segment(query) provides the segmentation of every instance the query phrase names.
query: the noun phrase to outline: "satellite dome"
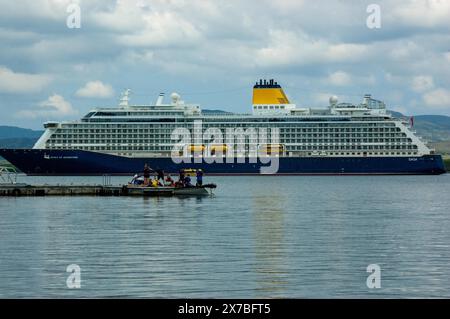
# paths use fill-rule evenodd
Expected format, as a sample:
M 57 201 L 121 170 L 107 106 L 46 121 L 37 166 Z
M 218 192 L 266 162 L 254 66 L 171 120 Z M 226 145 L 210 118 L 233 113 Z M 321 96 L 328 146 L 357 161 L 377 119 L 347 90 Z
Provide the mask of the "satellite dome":
M 173 102 L 174 103 L 178 102 L 180 99 L 180 95 L 178 93 L 174 92 L 171 94 L 171 98 Z
M 334 95 L 330 97 L 329 100 L 330 105 L 336 105 L 338 102 L 338 97 Z

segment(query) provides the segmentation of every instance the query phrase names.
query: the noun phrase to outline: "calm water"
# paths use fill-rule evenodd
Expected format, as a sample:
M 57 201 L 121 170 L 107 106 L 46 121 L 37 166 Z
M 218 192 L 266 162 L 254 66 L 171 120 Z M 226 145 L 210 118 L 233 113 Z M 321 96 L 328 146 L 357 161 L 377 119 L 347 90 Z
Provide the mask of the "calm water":
M 249 297 L 450 297 L 450 175 L 437 176 L 287 177 L 206 177 L 205 182 L 216 182 L 219 186 L 214 197 L 195 198 L 60 197 L 34 198 L 0 198 L 0 297 Z M 24 178 L 20 181 L 39 183 L 102 182 L 100 177 L 74 178 Z M 77 263 L 81 268 L 81 289 L 68 289 L 66 285 L 66 266 Z M 377 263 L 381 268 L 381 289 L 368 289 L 366 266 Z M 126 178 L 113 178 L 114 183 L 126 182 Z

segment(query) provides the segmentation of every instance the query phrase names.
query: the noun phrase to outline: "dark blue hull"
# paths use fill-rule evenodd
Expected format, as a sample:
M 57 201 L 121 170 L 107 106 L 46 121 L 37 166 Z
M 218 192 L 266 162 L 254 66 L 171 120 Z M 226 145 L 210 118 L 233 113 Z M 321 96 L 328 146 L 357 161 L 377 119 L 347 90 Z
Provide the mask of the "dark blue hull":
M 162 169 L 167 172 L 176 173 L 182 168 L 202 168 L 207 174 L 230 175 L 245 175 L 260 174 L 260 166 L 268 166 L 259 162 L 249 163 L 248 158 L 245 163 L 209 163 L 175 164 L 170 157 L 144 158 L 130 158 L 80 150 L 46 150 L 24 149 L 0 149 L 0 155 L 28 175 L 102 175 L 106 174 L 117 175 L 130 175 L 142 171 L 145 162 L 154 169 Z M 276 174 L 297 175 L 316 175 L 378 174 L 439 174 L 446 173 L 441 155 L 428 155 L 419 157 L 279 157 L 279 168 Z

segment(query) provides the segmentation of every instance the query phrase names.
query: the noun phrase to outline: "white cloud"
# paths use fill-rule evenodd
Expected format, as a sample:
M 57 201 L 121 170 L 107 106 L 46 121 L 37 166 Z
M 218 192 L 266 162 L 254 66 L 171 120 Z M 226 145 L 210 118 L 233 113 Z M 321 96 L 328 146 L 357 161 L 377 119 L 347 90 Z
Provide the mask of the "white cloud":
M 296 32 L 276 29 L 278 30 L 269 30 L 269 36 L 268 45 L 257 50 L 253 58 L 257 60 L 259 65 L 263 66 L 298 65 L 305 65 L 313 63 L 318 64 L 322 64 L 340 62 L 353 62 L 361 60 L 368 57 L 370 51 L 367 46 L 363 44 L 341 43 L 333 43 L 321 38 L 315 38 L 301 31 Z
M 320 104 L 321 106 L 325 105 L 329 105 L 329 103 L 330 97 L 334 96 L 333 94 L 329 93 L 315 93 L 311 95 L 314 102 Z
M 404 60 L 416 56 L 422 52 L 422 48 L 414 41 L 409 40 L 410 41 L 402 41 L 390 46 L 392 47 L 389 51 L 389 57 L 390 57 L 395 60 Z
M 329 85 L 341 87 L 348 86 L 359 85 L 363 85 L 369 87 L 373 87 L 376 83 L 376 78 L 373 74 L 363 75 L 359 75 L 351 74 L 347 72 L 343 71 L 338 71 L 331 73 L 325 78 L 321 81 L 325 85 Z
M 385 98 L 391 103 L 401 103 L 403 100 L 404 96 L 404 92 L 402 91 L 393 90 L 393 91 L 386 93 Z M 395 107 L 391 104 L 392 106 L 390 107 Z
M 431 89 L 434 87 L 434 83 L 433 78 L 432 76 L 421 75 L 419 76 L 415 76 L 412 80 L 412 89 L 416 92 L 422 93 Z
M 76 113 L 76 111 L 71 107 L 73 106 L 60 95 L 54 94 L 53 94 L 46 100 L 40 103 L 39 104 L 40 107 L 44 109 L 44 111 L 53 112 L 57 115 L 68 115 Z
M 198 43 L 201 38 L 201 33 L 191 22 L 172 12 L 156 12 L 145 17 L 146 27 L 138 29 L 140 32 L 123 35 L 119 37 L 120 43 L 126 46 L 143 47 L 177 47 Z
M 325 57 L 330 61 L 336 62 L 349 61 L 359 61 L 363 59 L 368 57 L 370 51 L 368 46 L 364 44 L 344 43 L 340 43 L 338 44 L 329 44 L 326 52 L 325 53 Z
M 283 14 L 291 14 L 303 8 L 304 2 L 304 0 L 285 0 L 281 1 L 268 1 L 267 3 L 272 9 L 277 11 Z
M 47 75 L 33 74 L 21 73 L 17 73 L 6 67 L 0 65 L 0 92 L 9 93 L 16 93 L 20 94 L 29 93 L 35 93 L 40 91 L 51 82 L 51 77 Z
M 426 105 L 433 108 L 443 108 L 450 109 L 450 91 L 446 89 L 442 88 L 438 88 L 434 90 L 427 93 L 423 95 L 423 99 Z
M 450 51 L 445 53 L 444 52 L 444 56 L 447 62 L 450 63 Z
M 95 17 L 94 22 L 98 25 L 106 29 L 115 31 L 116 32 L 130 32 L 143 29 L 145 27 L 145 23 L 143 19 L 145 12 L 141 11 L 146 7 L 144 3 L 137 2 L 133 4 L 133 1 L 128 1 L 118 0 L 115 5 L 113 9 L 107 11 L 95 12 L 93 17 Z
M 38 35 L 34 32 L 30 31 L 18 31 L 13 29 L 0 27 L 0 39 L 3 41 L 13 41 L 17 42 L 22 41 L 31 41 L 36 39 Z
M 114 37 L 119 44 L 128 47 L 176 47 L 197 42 L 201 38 L 202 34 L 197 28 L 195 22 L 198 24 L 199 20 L 195 21 L 195 17 L 188 12 L 190 7 L 196 7 L 201 4 L 202 12 L 209 7 L 216 8 L 215 6 L 202 4 L 204 1 L 188 3 L 180 2 L 166 3 L 163 1 L 134 1 L 117 0 L 114 6 L 110 10 L 92 13 L 92 21 L 100 27 L 118 34 Z
M 393 84 L 402 83 L 400 82 L 404 81 L 404 80 L 402 76 L 395 75 L 391 73 L 387 72 L 385 73 L 384 74 L 384 78 L 388 83 Z
M 393 106 L 389 108 L 396 112 L 403 113 L 401 114 L 406 115 L 408 114 L 408 110 L 404 107 L 400 106 Z
M 111 85 L 102 83 L 101 81 L 91 81 L 86 83 L 84 87 L 80 88 L 76 93 L 76 95 L 80 97 L 101 98 L 109 98 L 113 96 L 114 95 L 114 91 Z
M 66 15 L 66 9 L 68 5 L 75 1 L 71 0 L 23 0 L 19 1 L 2 1 L 1 5 L 3 10 L 0 10 L 0 17 L 5 16 L 11 16 L 12 12 L 16 16 L 27 19 L 25 20 L 31 21 L 34 19 L 50 19 L 54 21 L 64 21 Z
M 335 86 L 346 86 L 351 84 L 352 82 L 351 76 L 347 73 L 342 71 L 338 71 L 329 75 L 327 79 L 328 83 Z
M 65 100 L 63 96 L 57 94 L 53 94 L 46 100 L 39 103 L 37 109 L 29 110 L 23 110 L 17 113 L 18 117 L 39 118 L 54 118 L 63 117 L 69 115 L 73 115 L 78 113 L 72 106 L 69 102 Z
M 392 20 L 409 26 L 430 27 L 444 26 L 449 27 L 450 6 L 450 2 L 446 0 L 411 0 L 407 1 L 402 1 L 402 3 L 392 8 Z

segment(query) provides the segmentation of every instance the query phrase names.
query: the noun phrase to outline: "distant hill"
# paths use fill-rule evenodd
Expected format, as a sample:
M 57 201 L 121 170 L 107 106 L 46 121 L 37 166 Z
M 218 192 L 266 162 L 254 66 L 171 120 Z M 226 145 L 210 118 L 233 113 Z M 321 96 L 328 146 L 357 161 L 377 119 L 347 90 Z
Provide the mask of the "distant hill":
M 32 148 L 38 138 L 7 138 L 5 139 L 0 139 L 0 148 Z
M 414 117 L 414 125 L 413 129 L 417 131 L 418 135 L 432 142 L 450 141 L 450 116 L 434 115 L 418 115 Z M 394 117 L 402 117 L 409 118 L 409 116 L 406 116 L 398 112 L 390 111 Z
M 433 142 L 429 144 L 440 154 L 449 155 L 450 155 L 450 141 L 442 141 L 440 142 Z
M 44 131 L 39 131 L 10 126 L 0 126 L 0 148 L 31 148 L 42 134 Z
M 414 117 L 414 127 L 418 134 L 427 139 L 434 142 L 449 141 L 450 139 L 450 117 L 446 116 L 428 115 Z
M 42 135 L 43 131 L 38 130 L 40 131 L 34 130 L 21 128 L 13 126 L 0 126 L 0 139 L 13 138 L 38 138 Z

